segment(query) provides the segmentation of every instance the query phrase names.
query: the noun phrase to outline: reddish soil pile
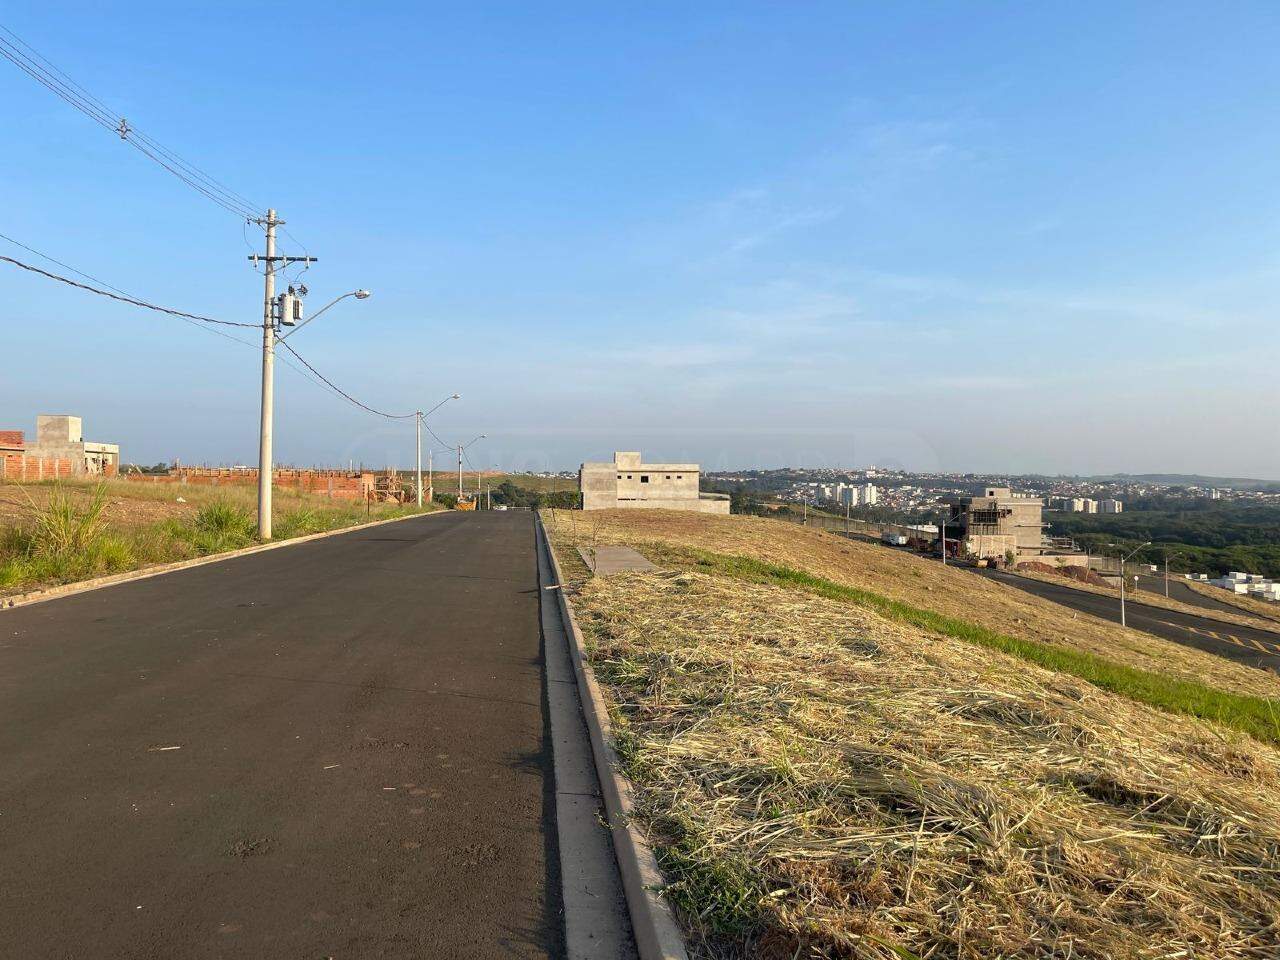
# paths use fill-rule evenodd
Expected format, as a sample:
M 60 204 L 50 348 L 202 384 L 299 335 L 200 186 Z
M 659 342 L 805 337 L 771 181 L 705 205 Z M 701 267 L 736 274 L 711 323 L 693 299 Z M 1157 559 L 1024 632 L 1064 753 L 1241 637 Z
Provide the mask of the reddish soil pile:
M 1054 574 L 1092 585 L 1103 587 L 1110 587 L 1111 585 L 1094 571 L 1077 565 L 1059 566 L 1032 561 L 1019 564 L 1017 570 Z

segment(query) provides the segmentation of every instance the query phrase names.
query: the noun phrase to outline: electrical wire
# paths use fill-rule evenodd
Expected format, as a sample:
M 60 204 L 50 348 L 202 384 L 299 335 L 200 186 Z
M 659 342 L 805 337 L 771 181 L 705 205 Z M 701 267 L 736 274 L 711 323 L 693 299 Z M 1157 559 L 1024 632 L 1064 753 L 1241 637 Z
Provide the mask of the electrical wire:
M 125 118 L 114 113 L 103 102 L 81 86 L 7 27 L 0 23 L 0 30 L 10 39 L 0 35 L 0 55 L 65 102 L 104 128 L 115 134 L 191 188 L 234 215 L 247 221 L 255 221 L 260 218 L 261 207 L 231 189 L 150 137 L 133 128 Z
M 312 373 L 343 398 L 358 407 L 368 412 L 384 418 L 396 420 L 413 418 L 417 416 L 417 411 L 399 415 L 387 413 L 372 407 L 358 400 L 344 391 L 318 371 L 289 344 L 285 340 L 281 339 L 276 342 L 288 351 Z
M 422 422 L 429 435 L 450 452 L 456 452 L 456 445 L 449 445 L 432 430 L 427 423 L 424 416 Z
M 119 293 L 114 293 L 58 275 L 7 256 L 0 255 L 0 261 L 9 263 L 22 269 L 71 286 L 121 302 L 181 318 L 224 326 L 247 328 L 257 327 L 259 324 L 227 321 L 190 313 L 156 305 Z

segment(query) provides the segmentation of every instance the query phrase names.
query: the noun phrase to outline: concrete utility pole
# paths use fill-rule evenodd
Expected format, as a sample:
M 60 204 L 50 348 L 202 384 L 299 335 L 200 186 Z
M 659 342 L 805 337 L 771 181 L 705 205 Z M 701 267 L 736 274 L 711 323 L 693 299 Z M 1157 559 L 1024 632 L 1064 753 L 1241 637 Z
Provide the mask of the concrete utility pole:
M 276 227 L 286 222 L 278 218 L 274 209 L 269 209 L 265 218 L 256 221 L 265 228 L 266 242 L 265 258 L 253 253 L 247 258 L 255 264 L 264 262 L 263 354 L 262 369 L 259 470 L 258 485 L 258 532 L 261 540 L 266 541 L 272 538 L 273 422 L 273 396 L 274 348 L 276 339 L 275 296 L 275 284 L 274 275 L 278 264 L 317 262 L 314 257 L 282 257 L 276 255 Z
M 433 450 L 428 450 L 428 503 L 434 503 L 433 477 Z
M 474 438 L 466 444 L 460 444 L 457 446 L 458 460 L 458 498 L 460 502 L 465 494 L 463 483 L 463 472 L 462 468 L 464 451 L 476 442 L 486 437 L 483 434 Z M 477 499 L 479 494 L 479 475 L 477 472 Z
M 1164 553 L 1164 596 L 1169 599 L 1169 562 L 1172 557 L 1180 556 L 1181 552 L 1170 553 L 1167 549 Z
M 274 303 L 274 288 L 276 211 L 269 208 L 265 225 L 266 235 L 264 280 L 263 347 L 261 390 L 260 446 L 258 488 L 258 530 L 260 539 L 266 541 L 272 537 L 273 413 L 273 380 L 275 331 L 273 311 Z
M 416 411 L 415 419 L 416 431 L 416 502 L 419 509 L 423 506 L 421 449 L 422 443 L 421 438 L 423 415 L 422 411 Z
M 416 464 L 417 504 L 420 508 L 423 504 L 422 492 L 421 459 L 421 450 L 422 442 L 421 435 L 426 416 L 430 415 L 450 400 L 460 399 L 460 394 L 455 393 L 436 404 L 433 408 L 425 413 L 417 411 L 415 416 L 417 429 L 416 433 L 417 443 Z M 433 501 L 433 488 L 428 495 L 428 502 Z M 429 479 L 431 470 L 430 466 L 431 456 L 431 451 L 429 451 Z
M 1149 540 L 1125 555 L 1123 551 L 1123 547 L 1116 544 L 1110 545 L 1118 547 L 1121 553 L 1120 566 L 1120 611 L 1122 628 L 1127 626 L 1125 592 L 1126 587 L 1125 580 L 1125 563 L 1144 548 L 1152 545 Z

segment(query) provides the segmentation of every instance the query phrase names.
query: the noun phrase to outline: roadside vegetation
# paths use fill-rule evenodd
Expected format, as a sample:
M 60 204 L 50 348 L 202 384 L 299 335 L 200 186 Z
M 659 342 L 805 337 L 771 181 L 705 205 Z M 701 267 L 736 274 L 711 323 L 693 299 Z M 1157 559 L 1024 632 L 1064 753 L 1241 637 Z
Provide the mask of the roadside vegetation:
M 1280 723 L 1275 678 L 1256 670 L 1256 690 L 1227 689 L 1159 668 L 1165 641 L 1133 642 L 1116 626 L 1088 624 L 1115 637 L 1115 657 L 1036 622 L 1039 604 L 987 602 L 1010 589 L 956 570 L 944 578 L 913 557 L 772 521 L 619 510 L 598 516 L 551 515 L 547 525 L 569 578 L 592 664 L 609 700 L 624 770 L 636 786 L 637 816 L 654 843 L 695 956 L 702 958 L 933 957 L 1137 958 L 1144 957 L 1260 958 L 1280 953 Z M 630 543 L 664 570 L 591 579 L 575 556 L 574 544 Z M 1203 676 L 1227 662 L 1203 655 Z
M 0 484 L 0 593 L 10 593 L 238 549 L 257 542 L 254 491 L 238 487 L 155 486 L 117 480 L 94 483 Z M 280 540 L 415 512 L 413 508 L 380 504 L 368 507 L 362 502 L 342 501 L 279 490 L 275 493 L 274 538 Z

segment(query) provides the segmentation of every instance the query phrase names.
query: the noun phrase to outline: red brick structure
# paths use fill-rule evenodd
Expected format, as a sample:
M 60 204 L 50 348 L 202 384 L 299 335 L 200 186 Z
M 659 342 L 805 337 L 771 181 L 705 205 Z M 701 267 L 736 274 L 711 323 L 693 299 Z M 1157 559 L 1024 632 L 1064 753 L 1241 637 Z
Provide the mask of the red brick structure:
M 69 458 L 53 458 L 29 456 L 22 452 L 0 450 L 0 480 L 23 482 L 31 482 L 69 477 L 73 475 L 73 464 Z
M 273 486 L 278 489 L 293 489 L 334 499 L 361 500 L 369 498 L 376 486 L 376 474 L 370 471 L 356 472 L 333 470 L 279 468 L 274 471 Z M 166 474 L 127 474 L 127 480 L 165 484 L 216 485 L 257 485 L 258 474 L 257 468 L 217 468 L 179 467 Z

